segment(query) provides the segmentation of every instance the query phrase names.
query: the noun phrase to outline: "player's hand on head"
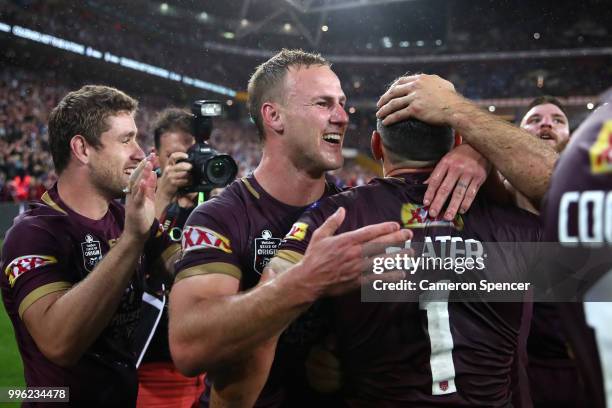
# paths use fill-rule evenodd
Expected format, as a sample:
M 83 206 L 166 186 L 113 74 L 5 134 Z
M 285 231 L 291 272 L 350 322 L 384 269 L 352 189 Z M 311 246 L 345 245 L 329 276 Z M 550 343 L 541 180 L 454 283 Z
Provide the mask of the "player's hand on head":
M 427 123 L 435 125 L 441 125 L 448 124 L 451 112 L 450 106 L 461 98 L 456 92 L 452 83 L 436 75 L 419 74 L 400 78 L 382 95 L 377 104 L 378 110 L 376 114 L 377 118 L 382 119 L 385 126 L 410 118 L 415 118 Z
M 302 283 L 306 286 L 307 290 L 314 292 L 315 297 L 330 295 L 330 296 L 342 294 L 360 287 L 363 281 L 363 274 L 367 271 L 367 267 L 371 262 L 371 258 L 385 253 L 385 243 L 392 244 L 402 243 L 412 238 L 412 231 L 400 228 L 399 224 L 395 222 L 387 222 L 366 226 L 356 230 L 334 235 L 344 220 L 346 213 L 345 208 L 339 208 L 314 232 L 305 254 L 301 262 L 305 275 Z M 379 248 L 373 252 L 372 248 Z
M 150 230 L 155 218 L 155 206 L 154 204 L 157 181 L 157 177 L 153 171 L 153 166 L 151 162 L 145 158 L 139 164 L 130 177 L 128 184 L 126 195 L 125 216 L 125 224 L 124 233 L 130 234 L 135 237 L 144 237 Z
M 428 187 L 424 197 L 423 205 L 429 206 L 429 213 L 432 217 L 436 217 L 444 210 L 444 219 L 450 221 L 456 216 L 457 212 L 464 213 L 469 209 L 473 202 L 479 189 L 485 181 L 491 168 L 490 162 L 468 144 L 462 144 L 449 152 L 439 161 L 431 175 L 427 181 Z M 451 199 L 445 211 L 443 207 L 450 195 Z

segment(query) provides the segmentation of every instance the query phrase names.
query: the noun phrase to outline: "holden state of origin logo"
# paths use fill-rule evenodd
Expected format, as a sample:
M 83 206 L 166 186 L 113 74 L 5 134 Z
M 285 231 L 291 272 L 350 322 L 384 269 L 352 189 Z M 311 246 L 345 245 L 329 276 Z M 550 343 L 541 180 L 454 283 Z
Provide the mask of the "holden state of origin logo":
M 84 267 L 88 272 L 91 272 L 99 261 L 102 259 L 102 253 L 101 249 L 100 242 L 94 239 L 94 238 L 91 234 L 87 234 L 85 238 L 85 242 L 81 243 L 83 257 Z
M 261 237 L 255 238 L 254 241 L 254 264 L 253 266 L 255 271 L 260 274 L 262 273 L 265 267 L 276 254 L 277 250 L 281 242 L 281 238 L 273 238 L 271 231 L 266 229 L 261 232 Z

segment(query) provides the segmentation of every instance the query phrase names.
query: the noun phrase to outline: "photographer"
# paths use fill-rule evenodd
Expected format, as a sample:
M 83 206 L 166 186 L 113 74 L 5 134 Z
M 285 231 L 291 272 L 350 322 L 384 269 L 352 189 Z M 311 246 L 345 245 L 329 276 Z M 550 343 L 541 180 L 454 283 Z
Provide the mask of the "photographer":
M 178 191 L 189 186 L 191 182 L 191 176 L 192 164 L 184 160 L 188 159 L 187 150 L 196 142 L 192 132 L 192 115 L 185 110 L 174 108 L 169 108 L 160 112 L 154 123 L 154 143 L 159 162 L 158 176 L 158 184 L 155 201 L 156 215 L 160 221 L 169 232 L 173 240 L 180 241 L 180 229 L 176 235 L 170 226 L 181 229 L 188 216 L 195 207 L 197 198 L 195 193 L 187 193 Z
M 159 159 L 158 182 L 155 198 L 155 213 L 173 241 L 180 241 L 182 228 L 189 215 L 196 205 L 197 193 L 187 193 L 179 191 L 190 185 L 192 164 L 184 160 L 188 158 L 187 151 L 195 142 L 192 127 L 193 116 L 185 110 L 174 108 L 168 108 L 159 113 L 153 125 L 155 149 Z M 178 407 L 190 407 L 198 398 L 204 388 L 203 374 L 193 378 L 185 377 L 176 370 L 171 359 L 168 343 L 168 328 L 167 307 L 165 307 L 158 325 L 139 369 L 139 389 L 137 406 L 142 407 L 160 405 Z M 147 291 L 161 292 L 161 284 L 149 281 Z

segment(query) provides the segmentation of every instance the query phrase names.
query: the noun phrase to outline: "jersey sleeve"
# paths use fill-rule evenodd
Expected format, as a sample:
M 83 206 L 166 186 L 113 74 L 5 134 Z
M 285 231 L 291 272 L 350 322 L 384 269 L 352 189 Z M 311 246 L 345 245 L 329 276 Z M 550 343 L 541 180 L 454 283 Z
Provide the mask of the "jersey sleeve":
M 338 202 L 332 198 L 328 197 L 310 207 L 293 225 L 282 241 L 276 256 L 292 263 L 298 263 L 302 258 L 312 238 L 314 231 L 322 225 L 326 220 L 330 216 L 339 208 Z
M 3 274 L 1 278 L 7 280 L 10 297 L 17 308 L 19 316 L 22 317 L 25 310 L 39 299 L 51 293 L 70 289 L 77 281 L 76 276 L 70 273 L 66 265 L 67 260 L 71 258 L 71 254 L 64 247 L 61 237 L 57 237 L 44 223 L 25 219 L 12 227 L 7 234 L 4 242 L 1 259 L 1 263 Z
M 151 267 L 147 270 L 167 276 L 166 265 L 168 260 L 181 250 L 181 245 L 172 241 L 172 240 L 159 221 L 155 220 L 150 232 L 150 235 L 145 246 L 144 251 L 147 261 Z
M 241 280 L 242 276 L 240 260 L 238 254 L 242 241 L 241 232 L 242 234 L 241 223 L 233 213 L 238 210 L 235 204 L 231 205 L 224 200 L 214 199 L 197 207 L 188 218 L 183 230 L 181 245 L 182 251 L 182 258 L 175 264 L 176 276 L 175 281 L 181 280 L 191 276 L 210 274 L 225 274 Z

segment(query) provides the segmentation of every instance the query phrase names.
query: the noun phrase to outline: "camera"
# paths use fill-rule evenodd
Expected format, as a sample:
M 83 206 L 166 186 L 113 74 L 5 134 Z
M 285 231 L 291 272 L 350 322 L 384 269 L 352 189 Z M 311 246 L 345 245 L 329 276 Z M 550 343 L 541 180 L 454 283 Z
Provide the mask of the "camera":
M 193 119 L 192 122 L 193 133 L 196 143 L 187 150 L 188 158 L 184 160 L 192 164 L 192 184 L 181 191 L 186 192 L 203 192 L 208 193 L 215 188 L 225 187 L 235 179 L 238 169 L 237 165 L 230 155 L 221 153 L 212 148 L 207 142 L 210 138 L 213 127 L 213 118 L 221 115 L 223 111 L 223 106 L 221 102 L 212 100 L 198 100 L 193 103 L 192 108 Z

